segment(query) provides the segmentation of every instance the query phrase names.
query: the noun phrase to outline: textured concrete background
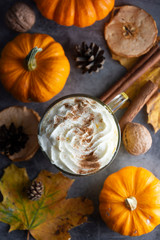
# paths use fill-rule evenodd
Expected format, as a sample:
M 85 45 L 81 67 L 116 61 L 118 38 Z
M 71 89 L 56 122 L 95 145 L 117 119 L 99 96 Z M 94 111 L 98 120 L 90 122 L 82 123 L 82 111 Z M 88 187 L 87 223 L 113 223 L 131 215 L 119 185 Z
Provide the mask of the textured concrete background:
M 12 105 L 25 105 L 38 111 L 41 116 L 46 108 L 56 99 L 62 96 L 73 93 L 85 93 L 99 97 L 103 92 L 123 75 L 127 71 L 116 62 L 112 60 L 107 49 L 103 35 L 104 23 L 109 19 L 107 18 L 98 22 L 91 26 L 83 29 L 75 27 L 69 27 L 61 26 L 52 21 L 45 19 L 37 9 L 35 3 L 31 0 L 22 0 L 32 6 L 36 13 L 36 23 L 30 32 L 45 33 L 50 35 L 55 38 L 55 40 L 61 43 L 71 64 L 71 72 L 63 91 L 50 101 L 45 103 L 34 103 L 24 104 L 16 100 L 0 86 L 0 110 L 1 110 Z M 160 140 L 160 131 L 155 135 L 151 126 L 146 124 L 147 119 L 147 115 L 144 108 L 133 121 L 144 124 L 150 132 L 153 138 L 153 144 L 151 149 L 144 155 L 136 157 L 132 156 L 127 153 L 122 145 L 116 158 L 109 167 L 98 173 L 88 177 L 77 177 L 69 192 L 69 197 L 85 196 L 93 200 L 95 208 L 94 214 L 89 218 L 89 222 L 78 227 L 70 231 L 73 240 L 111 240 L 115 239 L 132 240 L 160 240 L 160 226 L 150 233 L 139 237 L 126 237 L 114 232 L 107 228 L 100 218 L 98 210 L 98 197 L 104 181 L 108 175 L 126 166 L 140 166 L 146 168 L 154 173 L 160 179 L 160 150 L 159 146 Z M 100 45 L 105 51 L 106 60 L 104 65 L 104 69 L 97 73 L 82 75 L 79 69 L 76 69 L 74 59 L 74 46 L 81 43 L 82 41 L 86 41 L 87 43 L 94 42 Z M 44 156 L 40 150 L 36 154 L 30 161 L 17 163 L 15 164 L 19 167 L 26 167 L 28 173 L 30 178 L 34 179 L 41 169 L 46 169 L 52 172 L 59 172 Z M 7 10 L 15 1 L 11 0 L 0 0 L 0 51 L 4 47 L 6 43 L 14 38 L 18 34 L 6 28 L 4 21 L 4 16 Z M 154 17 L 154 18 L 160 31 L 160 0 L 136 0 L 132 1 L 116 0 L 116 5 L 133 4 L 143 8 Z M 0 223 L 0 240 L 24 240 L 27 236 L 27 231 L 14 231 L 8 234 L 9 226 L 3 223 Z M 3 169 L 11 164 L 10 160 L 3 156 L 0 156 L 0 177 L 3 173 Z M 118 118 L 122 114 L 122 110 L 117 113 Z M 33 240 L 32 236 L 30 239 Z

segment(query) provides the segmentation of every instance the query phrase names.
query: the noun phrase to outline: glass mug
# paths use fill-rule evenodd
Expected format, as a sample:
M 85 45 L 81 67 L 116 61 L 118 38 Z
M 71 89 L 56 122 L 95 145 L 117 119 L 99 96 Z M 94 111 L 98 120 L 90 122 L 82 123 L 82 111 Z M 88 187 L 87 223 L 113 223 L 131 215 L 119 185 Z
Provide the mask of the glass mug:
M 109 165 L 113 161 L 117 154 L 120 146 L 121 138 L 121 133 L 118 121 L 114 114 L 128 98 L 125 93 L 121 93 L 114 98 L 110 103 L 106 105 L 97 98 L 84 94 L 80 94 L 68 95 L 57 100 L 50 105 L 44 114 L 39 124 L 38 139 L 41 149 L 54 165 L 63 172 L 72 175 L 89 175 L 95 173 Z

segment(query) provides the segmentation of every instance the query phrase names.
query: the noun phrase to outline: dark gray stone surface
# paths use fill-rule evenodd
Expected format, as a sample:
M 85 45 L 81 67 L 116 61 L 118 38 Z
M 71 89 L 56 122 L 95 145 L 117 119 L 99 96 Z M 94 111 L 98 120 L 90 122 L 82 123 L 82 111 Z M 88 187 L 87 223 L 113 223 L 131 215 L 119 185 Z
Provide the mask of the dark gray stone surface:
M 22 2 L 25 2 L 32 6 L 36 13 L 36 23 L 30 32 L 45 33 L 50 35 L 56 40 L 61 43 L 71 64 L 71 70 L 70 75 L 64 88 L 60 94 L 48 102 L 44 103 L 33 103 L 25 104 L 15 100 L 0 84 L 0 110 L 1 110 L 12 105 L 25 105 L 38 111 L 41 116 L 47 107 L 56 99 L 62 96 L 73 93 L 85 93 L 99 97 L 103 92 L 123 75 L 127 71 L 117 62 L 112 60 L 108 52 L 103 35 L 104 24 L 108 19 L 108 17 L 101 21 L 97 22 L 92 26 L 85 28 L 69 27 L 61 26 L 52 21 L 45 19 L 37 9 L 35 3 L 30 0 L 25 0 Z M 160 179 L 160 150 L 159 146 L 160 140 L 160 131 L 155 135 L 151 126 L 146 123 L 147 119 L 147 115 L 144 108 L 133 121 L 144 124 L 149 130 L 153 138 L 153 144 L 151 149 L 144 155 L 136 157 L 132 156 L 127 153 L 122 145 L 116 158 L 110 166 L 98 173 L 88 177 L 77 177 L 69 192 L 69 197 L 85 196 L 93 200 L 95 208 L 93 215 L 89 218 L 89 222 L 82 225 L 70 231 L 73 240 L 107 240 L 121 239 L 126 240 L 130 239 L 145 240 L 160 240 L 160 226 L 150 233 L 139 237 L 130 237 L 122 236 L 114 232 L 107 228 L 101 219 L 98 210 L 98 197 L 104 181 L 108 175 L 126 166 L 140 166 L 146 168 L 154 173 Z M 106 60 L 104 65 L 104 69 L 97 73 L 82 75 L 79 69 L 76 69 L 74 59 L 74 48 L 75 44 L 79 44 L 83 41 L 86 41 L 87 43 L 94 42 L 100 45 L 105 51 Z M 34 179 L 41 169 L 46 169 L 52 172 L 59 172 L 44 156 L 40 150 L 36 154 L 30 161 L 17 163 L 15 164 L 19 167 L 26 167 L 28 173 L 30 178 Z M 0 0 L 0 51 L 4 47 L 6 43 L 14 38 L 18 34 L 8 29 L 4 22 L 4 16 L 7 10 L 16 0 Z M 133 4 L 143 8 L 153 16 L 157 23 L 158 28 L 160 29 L 160 0 L 137 0 L 133 1 L 129 0 L 116 0 L 116 5 Z M 0 223 L 0 240 L 21 240 L 27 238 L 27 231 L 15 231 L 8 233 L 9 228 L 8 224 Z M 0 178 L 3 173 L 3 169 L 11 164 L 11 161 L 4 156 L 0 156 Z M 122 111 L 117 114 L 118 118 L 122 113 Z M 30 237 L 30 240 L 34 239 Z

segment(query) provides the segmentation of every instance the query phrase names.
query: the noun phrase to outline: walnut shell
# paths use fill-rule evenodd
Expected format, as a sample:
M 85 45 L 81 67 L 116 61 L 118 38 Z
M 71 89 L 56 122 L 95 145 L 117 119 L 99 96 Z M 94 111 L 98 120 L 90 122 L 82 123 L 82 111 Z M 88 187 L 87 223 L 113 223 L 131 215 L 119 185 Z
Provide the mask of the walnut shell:
M 132 123 L 127 123 L 123 132 L 123 136 L 122 137 L 125 148 L 130 154 L 135 155 L 139 155 L 143 154 L 149 150 L 152 144 L 152 138 L 149 131 L 148 132 L 147 128 L 142 125 L 138 123 L 134 123 L 130 122 Z
M 119 56 L 130 58 L 133 57 L 138 57 L 146 53 L 152 48 L 156 41 L 158 32 L 157 28 L 156 23 L 152 17 L 152 16 L 142 9 L 138 7 L 129 5 L 119 7 L 114 9 L 119 9 L 118 13 L 114 16 L 108 24 L 106 24 L 104 31 L 105 40 L 106 40 L 109 47 L 112 52 Z
M 6 23 L 8 27 L 15 31 L 20 32 L 25 32 L 29 30 L 34 24 L 36 19 L 34 11 L 26 4 L 22 2 L 17 2 L 7 11 L 6 16 Z

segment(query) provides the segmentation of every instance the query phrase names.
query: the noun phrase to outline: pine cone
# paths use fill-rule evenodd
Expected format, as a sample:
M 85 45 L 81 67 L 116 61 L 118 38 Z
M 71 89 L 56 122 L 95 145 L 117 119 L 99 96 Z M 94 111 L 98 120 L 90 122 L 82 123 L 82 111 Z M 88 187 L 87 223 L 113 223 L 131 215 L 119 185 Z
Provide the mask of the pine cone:
M 82 69 L 82 73 L 86 73 L 86 72 L 90 73 L 93 71 L 99 72 L 99 70 L 103 68 L 103 65 L 105 61 L 105 57 L 103 56 L 104 52 L 104 50 L 103 50 L 94 43 L 91 43 L 89 47 L 85 42 L 81 42 L 83 43 L 81 45 L 77 45 L 76 48 L 77 56 L 75 60 L 78 68 Z
M 41 182 L 39 181 L 33 181 L 31 185 L 27 190 L 27 194 L 29 199 L 32 200 L 36 200 L 40 199 L 43 193 L 44 188 Z
M 13 122 L 12 122 L 8 128 L 4 125 L 0 126 L 0 152 L 6 155 L 7 156 L 15 154 L 13 153 L 18 153 L 21 149 L 25 147 L 25 145 L 29 138 L 23 131 L 23 127 L 21 126 L 20 125 L 17 129 L 16 127 Z

